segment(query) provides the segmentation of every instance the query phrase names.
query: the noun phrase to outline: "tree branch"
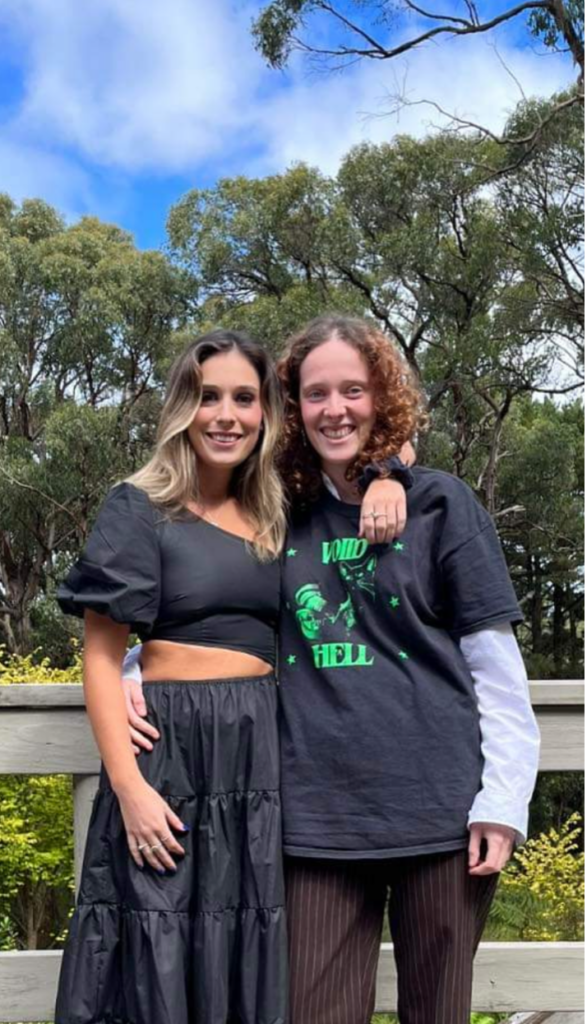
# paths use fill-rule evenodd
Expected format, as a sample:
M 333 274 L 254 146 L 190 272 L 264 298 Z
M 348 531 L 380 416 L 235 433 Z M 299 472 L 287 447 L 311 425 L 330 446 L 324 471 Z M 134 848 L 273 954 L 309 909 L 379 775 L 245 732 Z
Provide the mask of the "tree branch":
M 81 525 L 74 515 L 71 510 L 61 504 L 41 490 L 31 485 L 18 480 L 0 466 L 0 474 L 13 485 L 29 491 L 44 499 L 64 513 L 73 520 L 77 528 L 81 530 Z
M 367 57 L 373 59 L 392 59 L 438 36 L 447 34 L 453 36 L 478 34 L 487 32 L 511 20 L 525 11 L 546 10 L 554 15 L 553 6 L 554 0 L 529 0 L 482 23 L 472 17 L 470 21 L 462 18 L 457 26 L 444 25 L 433 28 L 395 47 L 387 48 L 370 39 L 370 49 L 353 48 L 342 46 L 335 50 L 311 48 L 302 42 L 303 48 L 308 52 L 320 53 L 325 56 L 346 56 L 351 55 Z M 349 22 L 338 12 L 334 12 L 341 21 L 344 20 L 351 31 L 358 35 L 367 37 L 361 28 L 353 22 Z M 436 16 L 446 20 L 458 20 L 448 16 Z M 325 9 L 331 5 L 319 4 Z

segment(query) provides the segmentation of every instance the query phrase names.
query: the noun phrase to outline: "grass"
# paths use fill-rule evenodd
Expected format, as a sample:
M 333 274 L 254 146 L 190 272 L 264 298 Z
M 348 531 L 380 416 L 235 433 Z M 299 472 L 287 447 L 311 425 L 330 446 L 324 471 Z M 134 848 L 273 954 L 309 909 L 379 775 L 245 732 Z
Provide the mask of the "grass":
M 471 1017 L 471 1024 L 497 1024 L 508 1020 L 509 1014 L 473 1014 Z M 372 1024 L 398 1024 L 399 1020 L 396 1014 L 376 1014 L 372 1019 Z

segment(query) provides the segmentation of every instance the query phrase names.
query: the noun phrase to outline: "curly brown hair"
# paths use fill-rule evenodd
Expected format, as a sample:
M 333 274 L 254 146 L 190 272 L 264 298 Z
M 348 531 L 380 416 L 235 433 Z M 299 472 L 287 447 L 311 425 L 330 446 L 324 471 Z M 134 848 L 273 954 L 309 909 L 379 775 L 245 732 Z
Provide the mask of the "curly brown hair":
M 375 420 L 369 439 L 359 454 L 347 468 L 345 475 L 348 480 L 355 480 L 367 465 L 380 462 L 398 453 L 405 441 L 411 440 L 416 432 L 425 429 L 428 423 L 424 394 L 412 370 L 393 346 L 388 337 L 371 321 L 334 314 L 315 318 L 287 341 L 285 349 L 276 366 L 285 396 L 285 414 L 278 456 L 278 465 L 288 493 L 293 500 L 315 501 L 322 487 L 319 456 L 307 441 L 302 421 L 299 398 L 301 365 L 310 352 L 330 340 L 337 339 L 345 342 L 361 353 L 367 363 L 374 384 Z

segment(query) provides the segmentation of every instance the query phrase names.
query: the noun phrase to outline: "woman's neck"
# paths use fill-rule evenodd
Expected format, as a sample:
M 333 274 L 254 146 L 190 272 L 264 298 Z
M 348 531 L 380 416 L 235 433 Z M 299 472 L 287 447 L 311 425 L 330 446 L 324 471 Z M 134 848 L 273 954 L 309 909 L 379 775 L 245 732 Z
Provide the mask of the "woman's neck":
M 322 472 L 326 474 L 333 484 L 339 496 L 340 500 L 346 503 L 360 505 L 362 499 L 356 481 L 348 481 L 345 476 L 345 472 L 348 467 L 346 465 L 341 467 L 334 467 L 322 468 Z
M 198 486 L 199 502 L 204 505 L 209 506 L 216 507 L 228 501 L 230 497 L 230 487 L 232 476 L 232 470 L 223 471 L 216 468 L 212 469 L 206 466 L 198 465 Z

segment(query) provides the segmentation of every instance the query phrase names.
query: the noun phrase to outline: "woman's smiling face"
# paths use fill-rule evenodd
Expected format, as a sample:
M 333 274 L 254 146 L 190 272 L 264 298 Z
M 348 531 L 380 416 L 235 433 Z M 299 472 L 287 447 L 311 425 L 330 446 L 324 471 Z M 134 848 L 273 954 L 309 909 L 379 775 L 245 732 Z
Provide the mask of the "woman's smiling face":
M 241 352 L 234 350 L 209 357 L 202 364 L 202 395 L 200 405 L 188 430 L 190 442 L 199 460 L 210 468 L 232 469 L 239 465 L 251 454 L 258 440 L 263 416 L 260 379 L 257 371 Z
M 351 345 L 334 337 L 311 351 L 300 366 L 300 408 L 305 431 L 309 442 L 318 454 L 325 472 L 343 468 L 355 458 L 367 442 L 375 422 L 376 412 L 370 371 L 362 354 Z

